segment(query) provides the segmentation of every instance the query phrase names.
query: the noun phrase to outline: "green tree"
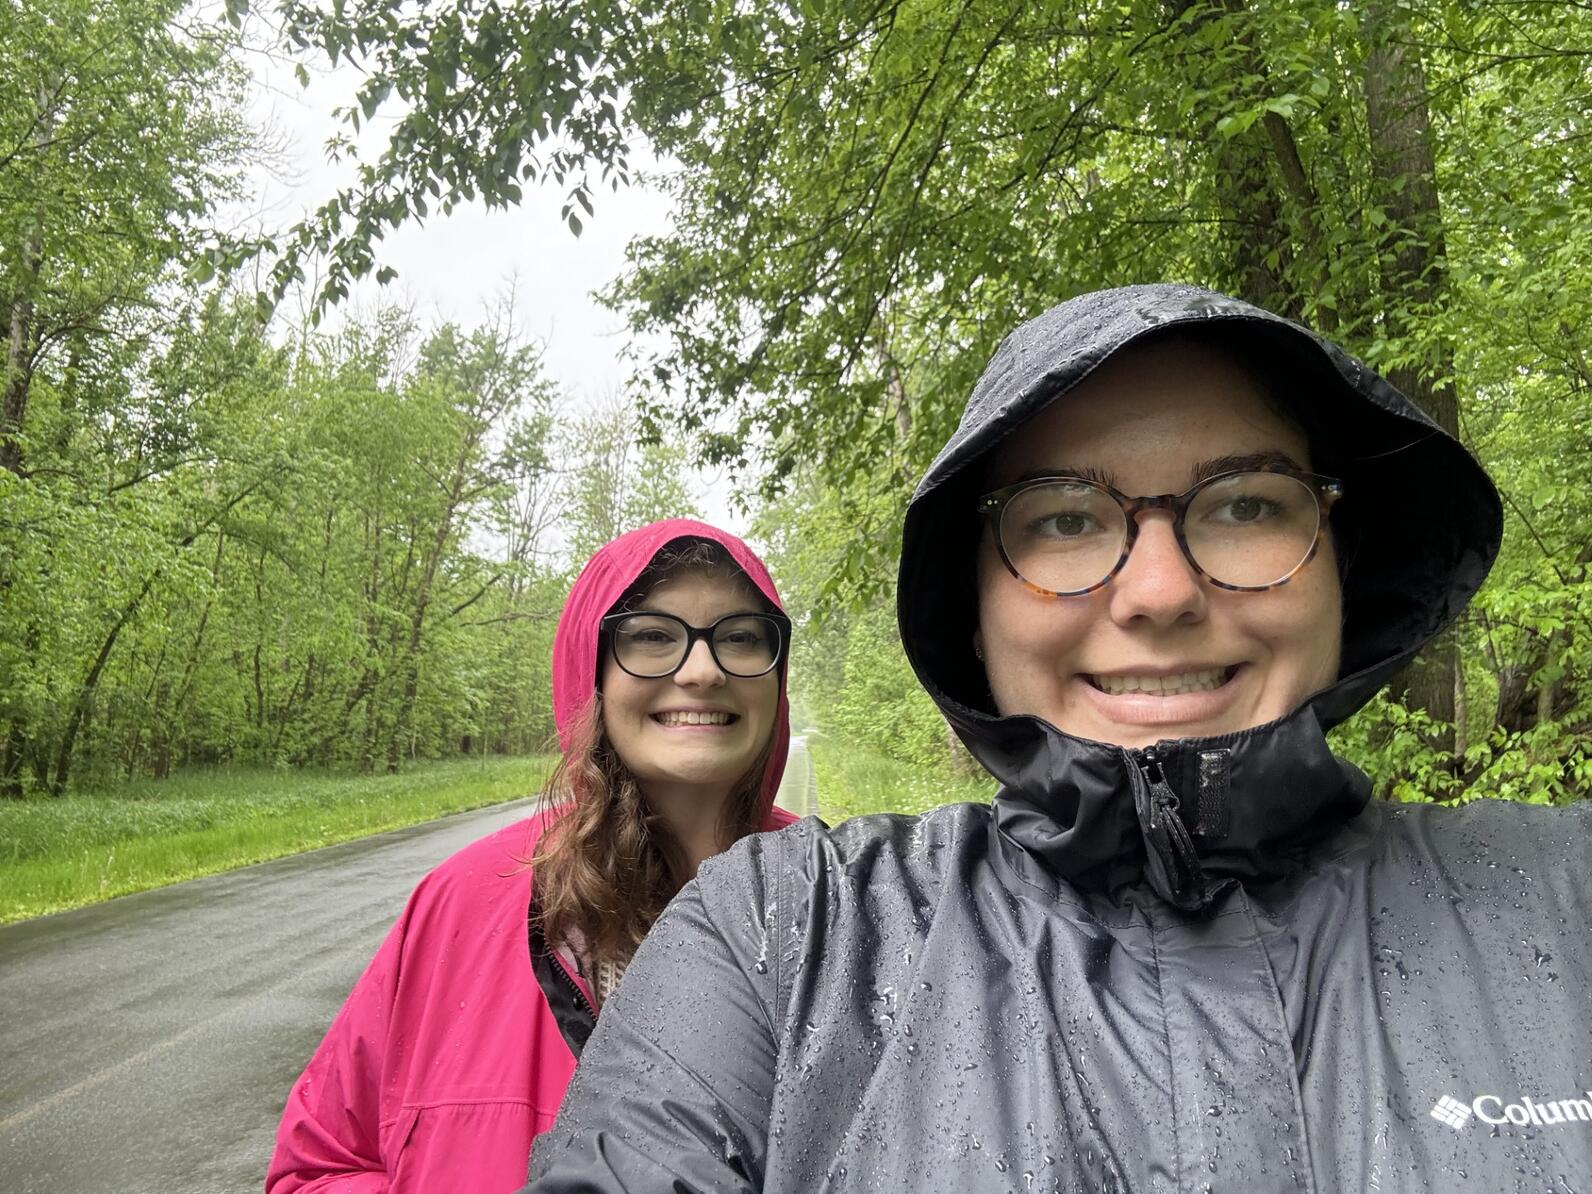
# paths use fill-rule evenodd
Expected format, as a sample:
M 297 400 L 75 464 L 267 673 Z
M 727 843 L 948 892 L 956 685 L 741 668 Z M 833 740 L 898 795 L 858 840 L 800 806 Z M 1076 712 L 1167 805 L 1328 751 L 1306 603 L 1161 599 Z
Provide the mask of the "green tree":
M 190 262 L 206 233 L 205 219 L 218 203 L 237 193 L 236 168 L 247 138 L 235 113 L 241 105 L 241 75 L 231 58 L 232 40 L 217 29 L 179 24 L 186 6 L 169 0 L 21 2 L 7 5 L 7 31 L 0 43 L 0 313 L 6 335 L 3 389 L 0 393 L 0 466 L 19 475 L 27 470 L 25 444 L 53 425 L 92 415 L 76 407 L 92 400 L 83 391 L 98 372 L 94 358 L 115 340 L 137 334 L 158 302 L 151 290 Z M 33 376 L 51 355 L 64 358 L 51 410 L 29 413 Z
M 1403 713 L 1371 714 L 1361 749 L 1369 759 L 1402 723 L 1426 743 L 1425 766 L 1439 788 L 1458 788 L 1527 761 L 1537 792 L 1576 779 L 1584 762 L 1586 602 L 1582 539 L 1558 528 L 1585 524 L 1586 321 L 1579 318 L 1592 243 L 1584 111 L 1592 13 L 1574 1 L 1463 3 L 1201 0 L 1094 1 L 1062 12 L 999 1 L 735 6 L 698 0 L 652 0 L 644 5 L 553 8 L 545 19 L 466 1 L 409 21 L 375 4 L 293 9 L 293 25 L 323 49 L 360 52 L 374 65 L 364 96 L 376 105 L 390 92 L 413 107 L 392 152 L 372 177 L 435 194 L 514 201 L 504 163 L 556 146 L 561 172 L 600 172 L 620 160 L 613 128 L 631 129 L 671 162 L 677 217 L 671 233 L 639 243 L 610 297 L 657 352 L 645 362 L 650 422 L 692 432 L 705 456 L 757 474 L 768 497 L 797 476 L 843 491 L 878 492 L 882 474 L 917 473 L 949 432 L 979 366 L 1012 324 L 1077 291 L 1157 277 L 1198 280 L 1316 324 L 1383 371 L 1482 454 L 1506 486 L 1510 535 L 1494 581 L 1469 620 L 1410 674 Z M 599 126 L 551 122 L 517 81 L 533 78 L 573 112 L 588 81 L 603 113 Z M 888 575 L 896 544 L 890 534 L 861 539 L 854 577 Z M 510 75 L 478 105 L 465 90 L 486 60 Z M 563 56 L 580 25 L 579 70 Z M 478 113 L 491 131 L 456 135 Z M 1563 433 L 1544 454 L 1541 429 Z
M 577 568 L 601 546 L 624 532 L 656 520 L 677 517 L 701 518 L 701 513 L 690 487 L 691 464 L 683 445 L 644 436 L 635 403 L 623 398 L 610 398 L 603 406 L 570 422 L 565 429 L 565 450 L 570 463 L 565 510 L 571 564 Z
M 26 781 L 57 792 L 67 783 L 75 745 L 94 709 L 96 693 L 119 643 L 159 586 L 237 495 L 205 470 L 216 462 L 190 434 L 205 410 L 170 404 L 144 371 L 161 340 L 180 335 L 185 316 L 171 317 L 172 287 L 194 260 L 214 206 L 234 192 L 245 138 L 234 114 L 241 88 L 230 37 L 199 22 L 181 26 L 182 5 L 151 0 L 9 5 L 0 52 L 0 320 L 5 336 L 0 413 L 0 791 L 16 796 Z

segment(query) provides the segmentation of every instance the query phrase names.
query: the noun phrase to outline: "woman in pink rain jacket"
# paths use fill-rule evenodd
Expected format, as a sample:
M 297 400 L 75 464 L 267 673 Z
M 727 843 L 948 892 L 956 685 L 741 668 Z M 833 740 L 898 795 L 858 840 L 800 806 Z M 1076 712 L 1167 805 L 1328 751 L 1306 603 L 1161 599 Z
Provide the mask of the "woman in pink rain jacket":
M 544 791 L 544 810 L 459 852 L 422 879 L 288 1098 L 266 1182 L 267 1192 L 491 1194 L 521 1186 L 532 1138 L 550 1126 L 598 1011 L 651 922 L 702 860 L 751 832 L 777 828 L 794 819 L 772 806 L 790 738 L 784 676 L 790 629 L 763 563 L 739 539 L 698 522 L 670 519 L 623 535 L 595 553 L 574 585 L 556 629 L 553 662 L 554 709 L 563 758 Z

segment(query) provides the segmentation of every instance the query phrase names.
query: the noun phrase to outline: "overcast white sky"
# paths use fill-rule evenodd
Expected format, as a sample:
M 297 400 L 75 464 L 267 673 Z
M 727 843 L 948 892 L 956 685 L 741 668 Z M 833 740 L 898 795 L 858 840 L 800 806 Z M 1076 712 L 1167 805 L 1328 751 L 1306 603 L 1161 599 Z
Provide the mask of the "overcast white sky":
M 577 239 L 559 217 L 565 195 L 558 189 L 529 189 L 520 208 L 489 213 L 478 204 L 391 232 L 379 248 L 379 262 L 397 268 L 399 278 L 383 289 L 367 278 L 347 306 L 367 309 L 383 301 L 407 304 L 427 325 L 451 320 L 467 326 L 480 321 L 491 304 L 514 287 L 521 331 L 545 344 L 544 365 L 575 406 L 586 406 L 622 389 L 629 368 L 619 358 L 627 339 L 620 317 L 598 305 L 591 295 L 622 271 L 625 245 L 634 237 L 668 229 L 670 200 L 656 188 L 636 186 L 595 196 L 596 212 Z M 338 127 L 330 112 L 347 101 L 361 77 L 351 69 L 311 69 L 312 86 L 301 88 L 290 63 L 259 54 L 252 57 L 254 77 L 249 117 L 271 151 L 250 175 L 254 192 L 245 222 L 268 228 L 284 228 L 331 195 L 346 173 L 326 160 L 324 142 Z M 746 521 L 729 512 L 729 485 L 723 478 L 698 476 L 694 485 L 709 520 L 741 533 Z M 379 119 L 375 134 L 385 136 Z

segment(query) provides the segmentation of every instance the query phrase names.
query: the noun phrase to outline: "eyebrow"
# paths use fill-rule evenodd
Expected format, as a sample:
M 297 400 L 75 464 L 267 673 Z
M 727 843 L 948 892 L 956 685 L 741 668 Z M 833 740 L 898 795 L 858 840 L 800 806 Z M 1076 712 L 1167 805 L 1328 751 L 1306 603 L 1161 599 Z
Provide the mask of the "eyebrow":
M 1056 466 L 1029 471 L 1009 482 L 1010 485 L 1021 484 L 1030 480 L 1049 479 L 1060 477 L 1078 479 L 1115 487 L 1114 475 L 1108 471 L 1086 466 Z
M 1197 483 L 1210 477 L 1230 472 L 1262 469 L 1278 466 L 1286 467 L 1302 472 L 1306 471 L 1303 466 L 1290 455 L 1279 450 L 1270 450 L 1240 455 L 1226 455 L 1209 459 L 1198 463 L 1193 470 L 1193 482 Z
M 1231 472 L 1262 469 L 1279 466 L 1305 472 L 1304 466 L 1289 454 L 1279 450 L 1268 450 L 1254 453 L 1224 455 L 1197 462 L 1191 470 L 1191 484 L 1196 484 L 1211 477 Z M 1027 481 L 1060 477 L 1075 478 L 1117 488 L 1113 473 L 1089 466 L 1055 466 L 1028 471 L 1008 484 L 1021 484 Z

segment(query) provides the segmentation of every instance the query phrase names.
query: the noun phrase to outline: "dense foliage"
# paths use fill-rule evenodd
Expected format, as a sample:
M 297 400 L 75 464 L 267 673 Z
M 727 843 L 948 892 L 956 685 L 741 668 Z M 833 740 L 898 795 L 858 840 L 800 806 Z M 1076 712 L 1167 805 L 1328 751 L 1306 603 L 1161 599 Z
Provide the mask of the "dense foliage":
M 815 720 L 903 757 L 957 761 L 894 646 L 888 609 L 900 510 L 1001 334 L 1057 300 L 1090 288 L 1163 277 L 1202 282 L 1311 322 L 1384 371 L 1481 456 L 1507 497 L 1506 547 L 1491 582 L 1455 631 L 1339 738 L 1392 795 L 1484 793 L 1559 802 L 1592 789 L 1592 538 L 1592 330 L 1581 315 L 1592 298 L 1592 8 L 1572 0 L 1287 0 L 1088 0 L 1062 9 L 992 0 L 825 0 L 747 5 L 714 0 L 275 4 L 291 46 L 363 72 L 337 146 L 353 180 L 295 227 L 252 247 L 208 230 L 208 213 L 237 177 L 229 39 L 155 0 L 55 1 L 53 22 L 28 3 L 0 51 L 0 298 L 10 331 L 0 436 L 1 774 L 7 787 L 65 785 L 75 753 L 130 771 L 213 754 L 391 767 L 408 755 L 522 747 L 546 730 L 535 661 L 565 549 L 683 501 L 671 464 L 634 445 L 629 424 L 563 429 L 531 357 L 503 333 L 445 329 L 421 343 L 392 319 L 284 350 L 251 319 L 316 269 L 325 302 L 380 265 L 380 238 L 399 224 L 465 203 L 516 204 L 526 184 L 562 185 L 573 232 L 629 174 L 636 145 L 667 162 L 678 215 L 669 234 L 641 241 L 608 294 L 645 342 L 643 431 L 685 428 L 705 460 L 738 467 L 802 624 L 797 697 Z M 172 300 L 257 246 L 274 266 L 261 304 Z M 381 115 L 393 131 L 370 157 L 355 134 Z M 566 486 L 549 461 L 582 458 Z M 552 532 L 551 493 L 568 522 Z
M 1340 738 L 1396 794 L 1478 791 L 1554 801 L 1588 790 L 1592 684 L 1587 672 L 1587 541 L 1588 329 L 1579 314 L 1592 235 L 1585 115 L 1592 28 L 1584 5 L 1101 4 L 1067 12 L 974 0 L 959 6 L 893 4 L 763 9 L 668 28 L 672 70 L 655 89 L 638 88 L 632 118 L 679 161 L 677 230 L 639 245 L 612 298 L 665 347 L 649 365 L 688 411 L 734 419 L 723 445 L 761 444 L 764 485 L 804 468 L 830 487 L 904 498 L 907 484 L 946 436 L 993 342 L 1019 319 L 1079 290 L 1157 277 L 1195 279 L 1306 320 L 1329 332 L 1385 372 L 1483 457 L 1509 496 L 1509 542 L 1493 582 L 1464 624 L 1409 675 L 1400 703 L 1381 703 Z M 868 537 L 874 557 L 838 575 L 889 576 L 889 533 Z
M 1158 277 L 1201 281 L 1318 325 L 1388 374 L 1485 460 L 1507 493 L 1508 543 L 1491 585 L 1462 624 L 1341 739 L 1394 793 L 1483 791 L 1551 801 L 1586 791 L 1592 721 L 1588 634 L 1589 334 L 1584 311 L 1592 233 L 1587 127 L 1592 10 L 1575 2 L 1534 2 L 1140 0 L 1053 7 L 975 0 L 950 5 L 902 0 L 753 5 L 677 0 L 510 10 L 464 0 L 396 19 L 374 0 L 291 6 L 305 42 L 365 56 L 375 69 L 366 94 L 397 87 L 411 107 L 399 148 L 440 195 L 464 185 L 506 202 L 505 142 L 553 152 L 565 178 L 624 168 L 623 126 L 674 162 L 675 230 L 639 244 L 610 297 L 661 350 L 643 366 L 670 421 L 693 425 L 708 458 L 737 461 L 760 492 L 833 493 L 781 516 L 822 536 L 838 502 L 873 513 L 899 509 L 910 483 L 948 433 L 979 366 L 1012 323 L 1080 290 Z M 600 99 L 600 131 L 498 84 L 481 103 L 455 90 L 487 45 L 514 44 L 506 73 L 521 81 L 573 48 L 581 67 L 560 84 Z M 867 608 L 886 598 L 897 519 L 859 521 L 814 594 L 821 607 Z M 849 707 L 850 648 L 827 662 L 847 661 L 834 711 Z M 856 622 L 871 643 L 874 612 Z
M 232 243 L 220 227 L 220 205 L 239 193 L 251 136 L 239 119 L 244 94 L 241 43 L 231 29 L 168 0 L 98 3 L 0 4 L 0 310 L 6 335 L 0 429 L 0 794 L 50 793 L 212 761 L 393 770 L 407 759 L 488 752 L 530 754 L 551 739 L 548 648 L 573 561 L 620 529 L 660 514 L 691 512 L 677 451 L 631 444 L 636 415 L 623 400 L 576 417 L 543 374 L 537 350 L 517 339 L 512 308 L 483 328 L 421 330 L 401 311 L 350 319 L 335 336 L 264 322 L 254 296 L 210 284 Z
M 397 312 L 283 349 L 266 340 L 252 313 L 215 302 L 200 308 L 147 361 L 133 400 L 174 412 L 167 434 L 180 449 L 155 470 L 113 440 L 77 454 L 36 452 L 33 471 L 13 484 L 4 541 L 14 580 L 0 623 L 7 645 L 4 723 L 10 737 L 6 777 L 10 786 L 62 790 L 81 760 L 92 777 L 162 775 L 178 763 L 231 761 L 392 769 L 409 758 L 541 750 L 552 735 L 548 664 L 553 627 L 569 582 L 569 545 L 609 536 L 611 521 L 649 518 L 648 497 L 679 510 L 684 493 L 626 495 L 632 484 L 598 457 L 631 418 L 623 409 L 562 421 L 535 351 L 498 326 L 468 332 L 446 325 L 423 337 Z M 130 486 L 117 480 L 140 470 L 153 473 Z

